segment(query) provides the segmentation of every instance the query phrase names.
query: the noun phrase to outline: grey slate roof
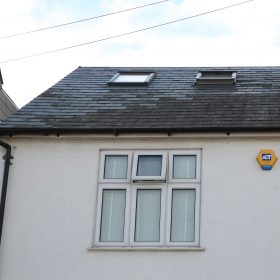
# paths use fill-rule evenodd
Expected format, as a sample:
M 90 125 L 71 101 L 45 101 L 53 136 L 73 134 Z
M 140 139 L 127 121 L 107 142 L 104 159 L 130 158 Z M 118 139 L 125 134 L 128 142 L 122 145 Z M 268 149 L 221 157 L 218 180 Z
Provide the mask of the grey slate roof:
M 29 133 L 46 132 L 68 133 L 129 132 L 171 132 L 242 131 L 280 131 L 280 67 L 240 67 L 206 68 L 167 67 L 159 68 L 123 68 L 101 67 L 79 67 L 52 87 L 40 95 L 16 113 L 0 124 L 0 134 Z M 237 82 L 235 86 L 222 86 L 200 87 L 194 84 L 195 76 L 201 70 L 232 70 L 237 72 Z M 127 71 L 154 71 L 157 75 L 149 86 L 108 86 L 107 82 L 120 70 Z

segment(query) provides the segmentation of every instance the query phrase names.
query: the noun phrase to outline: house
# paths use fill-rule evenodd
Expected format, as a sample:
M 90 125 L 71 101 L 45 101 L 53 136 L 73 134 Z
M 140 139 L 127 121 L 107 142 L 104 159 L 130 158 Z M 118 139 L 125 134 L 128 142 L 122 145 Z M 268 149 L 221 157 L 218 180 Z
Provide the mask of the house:
M 58 280 L 63 279 L 104 280 L 173 279 L 212 280 L 279 279 L 280 239 L 280 166 L 276 158 L 280 156 L 280 67 L 251 67 L 189 68 L 185 67 L 141 68 L 79 67 L 6 120 L 0 124 L 1 156 L 5 157 L 0 171 L 3 176 L 0 217 L 2 221 L 0 255 L 0 280 Z
M 1 72 L 1 69 L 0 71 L 0 122 L 2 121 L 18 110 L 18 108 L 8 95 L 4 90 L 2 84 L 3 86 L 3 80 Z

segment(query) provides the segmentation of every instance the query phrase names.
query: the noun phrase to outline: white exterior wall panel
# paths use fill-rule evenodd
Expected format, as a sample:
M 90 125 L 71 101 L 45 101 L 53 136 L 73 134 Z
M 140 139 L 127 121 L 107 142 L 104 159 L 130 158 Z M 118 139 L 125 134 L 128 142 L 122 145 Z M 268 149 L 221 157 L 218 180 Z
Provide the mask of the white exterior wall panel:
M 262 171 L 255 159 L 260 149 L 268 148 L 280 155 L 279 139 L 272 140 L 266 139 L 255 140 L 251 139 L 183 139 L 111 140 L 52 138 L 47 137 L 35 139 L 19 139 L 7 140 L 13 147 L 13 164 L 10 171 L 3 236 L 0 251 L 0 280 L 58 280 L 62 279 L 73 280 L 79 279 L 88 280 L 138 280 L 143 279 L 159 280 L 175 279 L 210 280 L 263 279 L 278 280 L 280 273 L 279 261 L 280 257 L 280 225 L 279 221 L 280 205 L 280 163 L 276 163 L 272 171 Z M 93 251 L 87 249 L 92 246 L 93 238 L 97 189 L 97 182 L 100 149 L 163 149 L 181 149 L 195 149 L 202 148 L 200 242 L 205 251 Z

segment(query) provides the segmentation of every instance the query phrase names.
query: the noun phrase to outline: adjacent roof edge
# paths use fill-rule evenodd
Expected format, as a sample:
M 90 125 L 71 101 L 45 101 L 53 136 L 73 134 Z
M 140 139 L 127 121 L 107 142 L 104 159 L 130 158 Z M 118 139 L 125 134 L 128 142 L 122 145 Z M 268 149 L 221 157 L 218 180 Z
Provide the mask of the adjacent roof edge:
M 14 107 L 16 110 L 19 110 L 19 108 L 16 104 L 7 93 L 2 87 L 2 92 L 9 101 Z

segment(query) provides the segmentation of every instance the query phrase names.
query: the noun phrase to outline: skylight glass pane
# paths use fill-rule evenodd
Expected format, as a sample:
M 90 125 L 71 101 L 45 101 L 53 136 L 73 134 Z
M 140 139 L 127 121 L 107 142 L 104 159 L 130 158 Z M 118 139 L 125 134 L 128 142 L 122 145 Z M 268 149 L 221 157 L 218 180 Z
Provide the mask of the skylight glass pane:
M 124 234 L 125 212 L 125 202 L 126 190 L 103 190 L 102 211 L 101 223 L 100 232 L 100 242 L 120 242 L 124 241 Z
M 194 155 L 174 155 L 173 158 L 173 179 L 195 179 L 196 177 L 196 156 Z
M 104 179 L 125 179 L 127 178 L 128 160 L 128 156 L 126 155 L 106 155 L 105 158 L 104 175 Z
M 135 228 L 135 242 L 160 242 L 160 224 L 161 194 L 161 190 L 144 190 L 138 190 L 137 193 L 136 221 Z
M 171 231 L 171 242 L 190 242 L 194 241 L 195 233 L 195 190 L 185 189 L 178 189 L 172 191 L 172 208 Z
M 120 74 L 115 80 L 114 82 L 145 82 L 146 80 L 149 76 L 149 74 Z
M 199 84 L 213 84 L 211 85 L 218 84 L 232 84 L 236 83 L 236 79 L 237 75 L 236 72 L 230 71 L 201 71 L 203 72 L 199 72 L 196 77 L 196 83 Z
M 232 77 L 232 73 L 214 73 L 208 72 L 210 73 L 204 73 L 202 74 L 202 78 L 209 79 L 231 79 Z
M 162 164 L 162 155 L 139 155 L 138 158 L 137 172 L 136 175 L 139 176 L 161 176 Z

